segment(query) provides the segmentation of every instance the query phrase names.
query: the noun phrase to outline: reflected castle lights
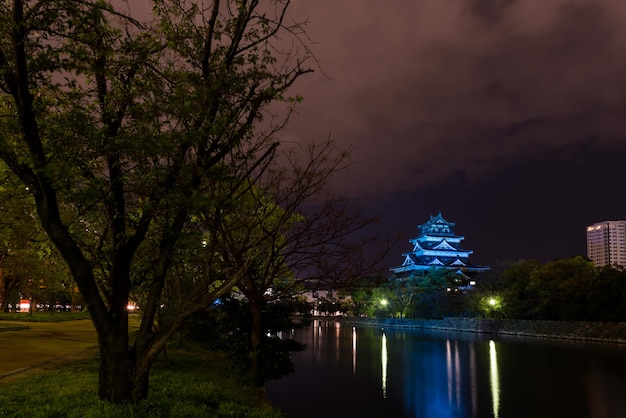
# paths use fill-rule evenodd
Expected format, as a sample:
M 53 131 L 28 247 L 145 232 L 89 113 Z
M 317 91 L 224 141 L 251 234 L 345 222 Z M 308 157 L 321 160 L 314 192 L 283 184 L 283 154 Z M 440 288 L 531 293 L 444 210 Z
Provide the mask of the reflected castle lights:
M 335 340 L 338 341 L 340 340 L 340 331 L 341 326 L 340 322 L 335 322 Z M 338 362 L 339 362 L 340 358 L 340 351 L 338 350 L 336 350 L 335 355 L 335 361 Z
M 448 394 L 448 401 L 451 406 L 454 399 L 458 408 L 461 404 L 461 377 L 460 356 L 457 341 L 454 342 L 454 350 L 452 349 L 449 338 L 446 342 L 446 352 L 447 372 Z M 452 352 L 454 351 L 454 358 Z M 456 394 L 456 397 L 453 395 Z
M 313 320 L 309 326 L 296 330 L 296 339 L 307 344 L 307 350 L 295 356 L 297 371 L 282 382 L 268 382 L 269 392 L 277 403 L 285 406 L 284 411 L 292 415 L 314 418 L 331 415 L 335 416 L 392 417 L 415 418 L 419 417 L 492 418 L 560 416 L 626 417 L 626 402 L 623 394 L 626 381 L 621 370 L 626 370 L 626 362 L 623 351 L 613 345 L 532 340 L 498 339 L 489 335 L 392 328 L 341 323 L 341 333 L 337 340 L 337 326 L 333 321 Z M 336 360 L 336 352 L 341 352 L 340 361 Z M 318 346 L 317 340 L 324 340 L 325 344 Z M 500 370 L 500 361 L 507 366 Z
M 367 369 L 372 368 L 380 372 L 378 383 L 382 399 L 388 399 L 394 396 L 393 392 L 394 388 L 389 386 L 389 371 L 394 369 L 395 364 L 390 362 L 408 362 L 412 365 L 416 362 L 420 364 L 419 368 L 429 376 L 426 380 L 433 384 L 411 386 L 416 392 L 411 398 L 423 392 L 428 393 L 428 397 L 432 402 L 420 405 L 406 405 L 409 410 L 421 410 L 433 417 L 431 413 L 445 411 L 464 414 L 463 416 L 480 417 L 479 398 L 480 386 L 487 386 L 491 400 L 491 417 L 500 418 L 501 392 L 497 352 L 498 344 L 492 339 L 478 345 L 468 345 L 453 339 L 446 339 L 442 357 L 436 356 L 417 359 L 409 357 L 389 358 L 389 341 L 398 341 L 392 336 L 388 338 L 384 328 L 377 330 L 372 330 L 380 344 L 376 357 L 360 357 L 361 361 L 378 358 L 378 368 L 374 364 L 364 365 L 362 373 L 368 373 Z M 340 340 L 349 341 L 349 345 L 343 353 L 350 352 L 351 358 L 344 364 L 351 368 L 353 378 L 357 378 L 357 358 L 358 338 L 368 334 L 369 329 L 363 334 L 356 326 L 344 327 L 341 322 L 314 320 L 312 326 L 312 340 L 308 350 L 315 361 L 321 361 L 325 353 L 326 360 L 331 357 L 334 364 L 341 364 L 341 350 L 336 349 L 329 352 L 322 350 L 322 340 L 329 337 L 333 340 L 338 349 Z M 411 378 L 414 369 L 411 365 L 407 370 L 406 378 Z M 371 341 L 365 337 L 365 351 Z M 341 333 L 342 328 L 349 333 L 342 338 Z M 423 354 L 432 354 L 429 350 Z M 484 376 L 485 380 L 480 379 L 480 375 Z M 469 368 L 463 366 L 469 363 Z
M 381 386 L 383 399 L 387 397 L 387 385 L 388 357 L 387 338 L 383 329 L 382 335 L 381 346 Z M 353 376 L 356 376 L 357 360 L 357 332 L 356 327 L 352 327 L 352 368 Z M 341 323 L 337 322 L 335 324 L 337 341 L 340 338 L 339 331 L 341 327 Z M 320 323 L 316 335 L 321 335 L 321 325 L 322 321 L 315 321 Z M 337 356 L 339 352 L 337 349 Z
M 382 370 L 382 392 L 383 398 L 387 398 L 387 372 L 388 362 L 387 341 L 386 336 L 383 330 L 382 337 L 381 362 Z
M 313 354 L 316 358 L 320 358 L 320 347 L 322 347 L 325 342 L 323 337 L 329 337 L 339 342 L 341 331 L 341 323 L 336 321 L 314 320 L 312 327 L 314 331 L 312 344 L 314 348 L 311 350 Z M 339 361 L 340 354 L 337 350 L 334 354 L 335 356 L 335 360 Z M 331 329 L 331 327 L 334 331 L 334 335 L 330 335 L 325 329 Z
M 452 340 L 446 339 L 446 356 L 447 398 L 448 406 L 454 410 L 461 411 L 464 403 L 470 406 L 472 410 L 471 417 L 478 417 L 477 404 L 478 406 L 478 386 L 477 376 L 478 372 L 476 358 L 473 347 L 469 346 L 469 353 L 465 353 L 469 358 L 470 367 L 469 369 L 470 375 L 464 377 L 471 379 L 471 393 L 468 393 L 464 396 L 462 392 L 467 389 L 467 383 L 463 383 L 464 379 L 462 375 L 463 368 L 463 364 L 469 362 L 464 357 L 462 350 L 457 340 Z M 493 418 L 499 418 L 500 402 L 500 391 L 499 374 L 497 358 L 497 347 L 495 341 L 489 339 L 488 349 L 489 367 L 488 371 L 492 414 Z M 471 402 L 464 401 L 463 398 L 469 394 Z
M 489 342 L 490 366 L 490 382 L 492 398 L 492 404 L 493 414 L 494 418 L 499 418 L 500 393 L 499 376 L 497 360 L 497 353 L 495 341 L 491 340 Z
M 352 356 L 353 376 L 357 375 L 356 374 L 356 370 L 357 348 L 357 338 L 356 327 L 352 327 Z

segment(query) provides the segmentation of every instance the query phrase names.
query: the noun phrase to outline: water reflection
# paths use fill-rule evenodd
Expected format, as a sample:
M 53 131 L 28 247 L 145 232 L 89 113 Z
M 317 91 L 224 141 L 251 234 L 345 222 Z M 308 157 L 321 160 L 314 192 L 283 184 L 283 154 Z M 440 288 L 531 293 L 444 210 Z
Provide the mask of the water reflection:
M 357 354 L 357 338 L 356 327 L 352 327 L 352 362 L 353 376 L 356 375 Z
M 335 339 L 334 337 L 335 344 L 338 344 L 340 340 L 341 332 L 341 323 L 339 322 L 335 322 Z M 341 354 L 339 350 L 335 350 L 336 363 L 340 361 L 340 356 Z
M 457 408 L 461 408 L 461 377 L 460 356 L 458 344 L 458 340 L 453 342 L 454 348 L 451 342 L 448 338 L 446 341 L 446 353 L 447 375 L 448 403 L 451 405 L 455 404 Z
M 626 416 L 626 400 L 623 396 L 626 385 L 626 347 L 594 345 L 532 339 L 497 338 L 470 334 L 385 328 L 383 333 L 379 327 L 338 326 L 332 321 L 315 321 L 310 328 L 296 329 L 293 338 L 307 344 L 307 350 L 294 356 L 297 372 L 282 380 L 269 382 L 265 391 L 274 404 L 292 418 L 367 416 L 403 418 L 438 417 L 463 418 L 514 418 L 572 416 L 586 416 L 598 418 Z
M 497 356 L 496 345 L 494 341 L 490 339 L 489 343 L 490 363 L 490 383 L 492 399 L 492 409 L 494 418 L 499 418 L 500 398 L 500 391 L 499 376 L 497 360 Z
M 383 398 L 386 398 L 387 394 L 387 368 L 388 364 L 387 349 L 387 341 L 385 333 L 383 331 L 382 336 L 381 362 L 382 364 L 382 388 Z

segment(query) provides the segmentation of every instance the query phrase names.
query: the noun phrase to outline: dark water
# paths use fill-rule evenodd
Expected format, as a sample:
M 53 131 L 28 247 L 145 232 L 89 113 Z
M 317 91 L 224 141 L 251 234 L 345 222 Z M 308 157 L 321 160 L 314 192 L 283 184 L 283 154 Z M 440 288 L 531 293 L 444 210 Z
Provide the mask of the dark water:
M 290 418 L 375 417 L 411 418 L 424 417 L 489 417 L 504 418 L 563 417 L 626 418 L 626 345 L 587 343 L 546 339 L 502 337 L 465 333 L 352 326 L 332 321 L 315 320 L 309 327 L 293 330 L 290 337 L 307 344 L 307 350 L 295 356 L 297 372 L 279 381 L 269 382 L 266 387 L 269 399 Z

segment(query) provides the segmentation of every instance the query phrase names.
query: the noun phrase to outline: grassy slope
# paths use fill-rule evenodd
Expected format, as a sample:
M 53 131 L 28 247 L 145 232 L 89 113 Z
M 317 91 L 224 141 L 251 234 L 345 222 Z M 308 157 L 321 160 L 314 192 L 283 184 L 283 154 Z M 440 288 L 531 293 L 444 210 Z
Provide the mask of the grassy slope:
M 71 321 L 79 319 L 89 319 L 88 313 L 58 313 L 40 312 L 31 314 L 29 313 L 8 313 L 0 312 L 0 331 L 13 330 L 17 330 L 27 328 L 27 326 L 23 323 L 34 322 L 54 322 Z M 20 322 L 17 324 L 13 322 Z
M 88 350 L 0 380 L 0 416 L 37 418 L 65 417 L 98 418 L 137 417 L 181 417 L 278 418 L 281 414 L 269 406 L 258 389 L 245 386 L 234 372 L 225 354 L 203 351 L 193 346 L 167 350 L 170 362 L 158 360 L 151 373 L 151 385 L 148 399 L 135 406 L 110 404 L 98 400 L 97 393 L 98 366 L 97 349 Z
M 72 321 L 80 319 L 90 319 L 88 312 L 50 312 L 18 313 L 10 313 L 0 312 L 0 321 L 31 322 L 55 322 Z M 0 327 L 8 324 L 0 322 Z
M 151 386 L 148 399 L 135 406 L 111 404 L 97 400 L 97 386 L 98 362 L 94 358 L 51 364 L 38 372 L 29 372 L 19 378 L 14 378 L 6 382 L 0 381 L 0 416 L 21 417 L 69 417 L 102 418 L 134 417 L 237 417 L 277 418 L 281 415 L 263 400 L 257 389 L 246 387 L 232 373 L 224 355 L 190 350 L 172 350 L 167 354 L 172 363 L 160 361 L 156 364 L 151 375 Z

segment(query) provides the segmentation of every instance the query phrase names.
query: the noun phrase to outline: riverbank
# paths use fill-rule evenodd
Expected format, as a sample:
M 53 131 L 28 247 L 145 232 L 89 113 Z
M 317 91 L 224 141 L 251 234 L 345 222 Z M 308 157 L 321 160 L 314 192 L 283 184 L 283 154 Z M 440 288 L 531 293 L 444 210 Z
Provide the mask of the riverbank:
M 347 323 L 385 327 L 428 329 L 507 335 L 547 338 L 554 338 L 626 344 L 626 323 L 608 323 L 565 321 L 537 321 L 498 319 L 472 318 L 446 318 L 439 320 L 383 318 L 333 317 L 331 319 Z

